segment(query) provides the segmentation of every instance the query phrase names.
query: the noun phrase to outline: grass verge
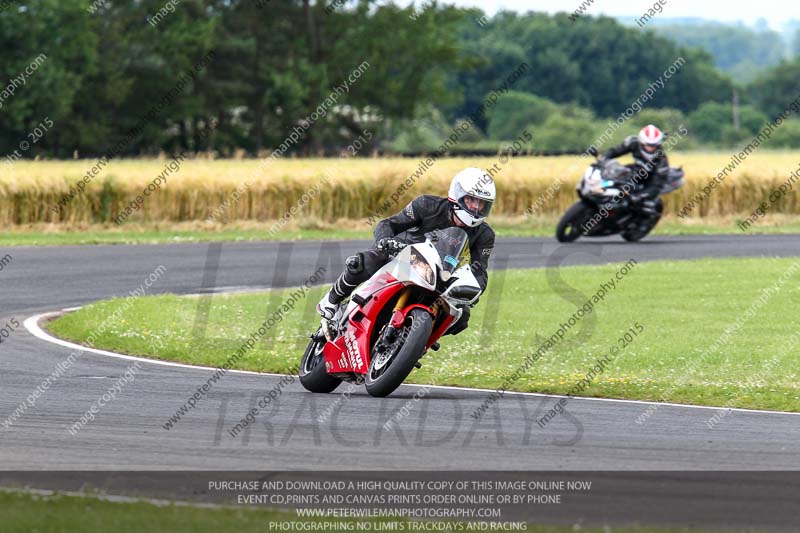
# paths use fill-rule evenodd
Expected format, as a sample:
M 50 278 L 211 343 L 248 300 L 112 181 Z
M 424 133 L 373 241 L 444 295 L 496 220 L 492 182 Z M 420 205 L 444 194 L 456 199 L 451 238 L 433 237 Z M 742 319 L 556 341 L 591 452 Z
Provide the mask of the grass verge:
M 795 326 L 786 318 L 793 315 L 800 293 L 800 261 L 793 259 L 725 259 L 631 264 L 623 279 L 616 279 L 621 265 L 567 267 L 554 272 L 542 269 L 494 271 L 487 292 L 473 311 L 470 329 L 460 335 L 444 337 L 441 350 L 423 358 L 423 369 L 412 372 L 409 382 L 488 388 L 498 388 L 544 340 L 553 336 L 602 285 L 615 279 L 616 287 L 573 324 L 561 340 L 508 387 L 513 390 L 564 394 L 570 391 L 613 346 L 621 352 L 577 395 L 677 402 L 706 405 L 800 411 L 798 376 L 800 346 L 789 343 Z M 96 336 L 96 347 L 207 366 L 221 366 L 289 295 L 285 290 L 272 294 L 217 295 L 212 298 L 205 335 L 198 341 L 192 334 L 199 299 L 167 295 L 139 298 L 114 322 L 107 320 L 123 300 L 102 301 L 63 316 L 47 326 L 55 335 L 81 342 L 103 323 L 103 333 Z M 314 306 L 323 289 L 319 286 L 270 329 L 269 333 L 238 361 L 235 368 L 281 373 L 298 365 L 308 334 L 316 325 Z M 623 347 L 619 339 L 639 323 L 642 329 Z

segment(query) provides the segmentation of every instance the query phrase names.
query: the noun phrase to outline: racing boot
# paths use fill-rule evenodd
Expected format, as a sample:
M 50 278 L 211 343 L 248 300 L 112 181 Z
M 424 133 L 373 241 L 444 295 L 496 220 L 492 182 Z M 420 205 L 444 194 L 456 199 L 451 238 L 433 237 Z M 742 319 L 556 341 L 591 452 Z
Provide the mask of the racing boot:
M 316 309 L 322 318 L 329 321 L 332 320 L 339 309 L 340 305 L 338 301 L 335 303 L 331 301 L 331 297 L 337 299 L 333 292 L 333 287 L 326 293 L 325 293 L 320 301 L 317 305 Z
M 331 297 L 336 298 L 332 288 L 326 293 L 323 296 L 316 308 L 321 317 L 320 327 L 325 337 L 329 342 L 333 341 L 335 336 L 334 329 L 332 325 L 332 321 L 338 311 L 340 306 L 339 302 L 335 303 L 331 301 Z

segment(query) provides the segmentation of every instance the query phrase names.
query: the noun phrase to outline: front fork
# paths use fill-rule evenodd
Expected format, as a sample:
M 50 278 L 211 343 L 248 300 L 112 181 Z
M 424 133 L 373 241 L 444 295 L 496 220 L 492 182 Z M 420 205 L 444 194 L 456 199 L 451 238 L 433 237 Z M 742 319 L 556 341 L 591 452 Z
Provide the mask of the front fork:
M 393 343 L 397 338 L 398 330 L 403 326 L 404 317 L 401 310 L 406 306 L 410 295 L 410 291 L 408 287 L 406 287 L 401 290 L 398 299 L 394 306 L 390 320 L 385 329 L 382 336 L 381 341 L 385 341 L 389 344 Z
M 403 327 L 404 317 L 402 311 L 407 305 L 411 292 L 409 286 L 401 290 L 399 297 L 393 309 L 391 318 L 385 329 L 382 339 L 390 343 L 395 342 L 399 330 Z M 431 307 L 433 322 L 436 323 L 436 318 L 442 310 L 442 301 L 439 296 Z

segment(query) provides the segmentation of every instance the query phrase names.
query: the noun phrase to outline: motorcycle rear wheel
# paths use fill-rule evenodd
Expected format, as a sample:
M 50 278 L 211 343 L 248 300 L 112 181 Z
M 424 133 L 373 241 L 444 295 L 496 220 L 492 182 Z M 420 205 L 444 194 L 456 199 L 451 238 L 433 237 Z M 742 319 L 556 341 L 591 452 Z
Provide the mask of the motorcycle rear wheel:
M 378 348 L 380 343 L 376 343 L 371 356 L 370 366 L 365 377 L 365 384 L 367 392 L 374 397 L 386 397 L 397 389 L 408 376 L 423 353 L 432 332 L 433 323 L 431 314 L 423 309 L 416 308 L 411 310 L 404 325 L 397 333 L 400 339 L 406 338 L 397 348 L 393 343 L 388 349 L 394 348 L 393 353 L 385 353 Z
M 324 336 L 319 329 L 311 338 L 306 348 L 298 370 L 299 380 L 305 389 L 311 392 L 318 393 L 329 393 L 336 389 L 342 380 L 329 375 L 326 370 L 324 358 L 322 351 L 326 341 Z

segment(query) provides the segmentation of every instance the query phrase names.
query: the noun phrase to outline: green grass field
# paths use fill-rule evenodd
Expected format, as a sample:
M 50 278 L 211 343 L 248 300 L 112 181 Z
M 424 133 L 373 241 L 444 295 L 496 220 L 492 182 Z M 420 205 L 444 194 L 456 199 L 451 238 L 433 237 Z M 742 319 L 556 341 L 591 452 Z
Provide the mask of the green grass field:
M 92 497 L 82 497 L 58 495 L 44 496 L 0 491 L 0 508 L 3 512 L 1 530 L 7 533 L 72 533 L 76 532 L 93 533 L 97 532 L 132 533 L 148 532 L 193 533 L 262 533 L 268 530 L 270 521 L 292 521 L 292 515 L 260 509 L 203 508 L 178 506 L 157 506 L 146 502 L 128 503 L 111 502 Z M 580 532 L 594 533 L 700 533 L 695 529 L 667 529 L 643 527 L 585 528 L 580 526 Z M 531 533 L 569 533 L 577 530 L 571 526 L 528 526 L 527 531 Z M 355 526 L 353 521 L 328 519 L 327 522 Z M 307 522 L 314 520 L 302 519 Z
M 796 280 L 800 263 L 791 259 L 735 259 L 632 264 L 629 273 L 545 355 L 509 387 L 516 390 L 566 394 L 588 372 L 599 358 L 621 344 L 618 340 L 638 322 L 642 329 L 581 395 L 617 398 L 676 401 L 696 404 L 800 411 L 800 391 L 797 372 L 800 367 L 800 349 L 788 341 L 796 329 L 786 318 L 794 314 L 800 291 Z M 423 369 L 412 372 L 410 382 L 488 388 L 499 387 L 538 346 L 536 336 L 551 337 L 579 306 L 617 273 L 619 265 L 562 268 L 558 274 L 568 286 L 557 289 L 545 270 L 493 272 L 487 292 L 473 312 L 470 329 L 461 335 L 444 337 L 441 350 L 423 358 Z M 220 366 L 285 298 L 284 292 L 213 296 L 205 337 L 196 341 L 192 336 L 198 298 L 164 295 L 140 298 L 117 320 L 105 324 L 105 333 L 97 337 L 96 347 L 207 366 Z M 238 361 L 237 368 L 261 371 L 286 372 L 298 365 L 309 331 L 317 326 L 313 308 L 323 288 L 317 288 L 266 335 L 275 342 L 260 342 Z M 121 299 L 96 303 L 51 322 L 47 328 L 60 337 L 82 341 L 120 305 Z M 574 342 L 580 328 L 586 327 L 590 337 L 581 344 Z M 496 325 L 487 321 L 487 312 L 497 309 Z M 759 304 L 764 289 L 777 287 Z
M 287 514 L 245 508 L 239 509 L 212 509 L 171 506 L 162 507 L 147 503 L 121 503 L 105 501 L 97 498 L 56 495 L 47 497 L 35 495 L 0 491 L 0 506 L 3 510 L 2 530 L 11 533 L 56 533 L 95 532 L 138 533 L 144 531 L 157 532 L 192 533 L 234 531 L 264 532 L 269 521 L 286 519 Z

